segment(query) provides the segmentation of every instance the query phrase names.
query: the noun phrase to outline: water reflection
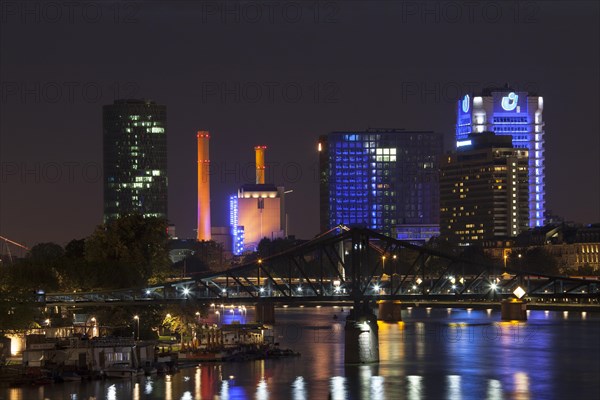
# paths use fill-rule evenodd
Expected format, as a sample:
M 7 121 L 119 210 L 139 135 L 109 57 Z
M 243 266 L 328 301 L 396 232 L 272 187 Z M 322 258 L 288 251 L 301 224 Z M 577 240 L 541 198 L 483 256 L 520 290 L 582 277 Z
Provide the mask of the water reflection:
M 456 375 L 447 376 L 448 393 L 447 398 L 453 400 L 459 400 L 462 398 L 461 389 L 461 377 Z
M 137 381 L 134 385 L 133 392 L 133 397 L 132 395 L 133 400 L 140 400 L 140 385 Z
M 453 308 L 449 315 L 447 309 L 413 308 L 411 315 L 403 311 L 404 323 L 379 323 L 380 363 L 371 365 L 344 366 L 343 322 L 339 321 L 340 309 L 324 308 L 287 309 L 278 314 L 277 339 L 282 347 L 292 348 L 303 353 L 299 358 L 202 365 L 182 370 L 178 374 L 155 377 L 141 377 L 131 380 L 111 380 L 0 389 L 0 400 L 89 400 L 93 399 L 127 400 L 252 399 L 394 399 L 398 398 L 419 399 L 500 399 L 507 398 L 524 400 L 536 398 L 600 398 L 599 389 L 593 385 L 581 385 L 582 380 L 600 375 L 600 368 L 596 359 L 600 326 L 597 314 L 571 313 L 571 318 L 564 318 L 562 311 L 531 311 L 531 319 L 522 323 L 500 322 L 499 311 Z M 338 320 L 333 322 L 332 313 L 338 314 Z M 577 361 L 572 361 L 573 354 L 577 354 Z
M 343 400 L 347 399 L 347 393 L 345 383 L 346 377 L 336 376 L 330 379 L 330 396 L 332 400 Z
M 170 375 L 166 375 L 165 378 L 165 400 L 172 400 L 172 376 Z
M 518 372 L 514 374 L 514 377 L 516 396 L 515 398 L 519 400 L 529 400 L 530 396 L 529 395 L 529 379 L 527 374 L 523 372 Z
M 256 395 L 256 399 L 259 400 L 267 400 L 269 397 L 268 388 L 266 380 L 264 379 L 265 378 L 261 379 L 257 386 Z
M 407 376 L 407 398 L 410 400 L 420 400 L 422 397 L 422 384 L 423 378 L 420 376 Z
M 489 381 L 488 379 L 487 394 L 487 399 L 490 400 L 499 400 L 503 399 L 501 385 L 500 381 L 492 379 L 490 379 Z
M 148 395 L 152 393 L 153 389 L 153 382 L 152 378 L 148 378 L 145 384 L 145 388 L 144 393 Z
M 304 377 L 300 376 L 295 379 L 295 380 L 292 385 L 293 400 L 303 400 L 307 399 L 306 391 L 305 386 L 305 382 Z

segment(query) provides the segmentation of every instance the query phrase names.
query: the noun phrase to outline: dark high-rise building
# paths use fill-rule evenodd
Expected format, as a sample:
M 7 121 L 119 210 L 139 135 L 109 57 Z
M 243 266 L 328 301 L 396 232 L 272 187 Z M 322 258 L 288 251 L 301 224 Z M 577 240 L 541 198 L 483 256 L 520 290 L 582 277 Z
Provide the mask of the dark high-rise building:
M 138 213 L 148 217 L 156 217 L 167 218 L 167 150 L 166 127 L 166 106 L 147 100 L 117 100 L 112 104 L 103 106 L 103 149 L 104 171 L 104 222 L 126 214 Z
M 468 245 L 515 237 L 521 232 L 529 228 L 529 207 L 528 150 L 523 148 L 513 148 L 511 136 L 497 136 L 491 132 L 471 133 L 467 139 L 470 143 L 460 147 L 455 154 L 450 154 L 444 157 L 441 163 L 440 190 L 441 214 L 440 231 L 443 239 L 457 244 Z
M 439 214 L 438 162 L 442 152 L 442 135 L 429 131 L 410 131 L 395 129 L 370 129 L 365 131 L 347 132 L 333 132 L 322 138 L 319 143 L 320 161 L 321 229 L 325 230 L 340 224 L 366 227 L 387 235 L 394 236 L 395 226 L 402 224 L 439 224 Z

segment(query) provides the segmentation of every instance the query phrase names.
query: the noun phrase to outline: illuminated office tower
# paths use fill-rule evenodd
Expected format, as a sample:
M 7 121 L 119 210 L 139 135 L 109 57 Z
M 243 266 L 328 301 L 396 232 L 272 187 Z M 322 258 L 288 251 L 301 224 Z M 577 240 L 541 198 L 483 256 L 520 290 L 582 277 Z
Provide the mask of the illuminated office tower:
M 442 151 L 442 134 L 426 131 L 409 131 L 394 129 L 370 129 L 365 131 L 345 132 L 332 132 L 318 142 L 320 174 L 320 225 L 322 230 L 329 229 L 341 224 L 367 227 L 383 234 L 393 236 L 397 225 L 406 224 L 439 224 L 439 203 L 438 164 Z
M 441 237 L 450 242 L 461 245 L 470 245 L 487 241 L 494 241 L 516 236 L 521 232 L 527 230 L 529 226 L 528 187 L 528 150 L 514 148 L 509 137 L 493 135 L 492 131 L 468 135 L 468 140 L 472 143 L 460 147 L 455 154 L 450 154 L 442 158 L 440 181 L 440 203 L 441 207 L 440 224 Z
M 527 149 L 529 154 L 529 173 L 528 177 L 529 191 L 529 226 L 532 228 L 544 225 L 545 202 L 545 173 L 543 103 L 543 97 L 525 92 L 515 91 L 507 86 L 503 88 L 487 88 L 479 95 L 468 94 L 458 101 L 456 132 L 457 148 L 467 145 L 472 142 L 468 137 L 469 133 L 493 132 L 497 135 L 508 135 L 512 137 L 512 144 L 515 149 Z
M 166 129 L 166 106 L 147 100 L 116 100 L 113 104 L 103 106 L 104 218 L 104 222 L 129 214 L 138 213 L 148 217 L 156 217 L 167 218 L 167 152 Z

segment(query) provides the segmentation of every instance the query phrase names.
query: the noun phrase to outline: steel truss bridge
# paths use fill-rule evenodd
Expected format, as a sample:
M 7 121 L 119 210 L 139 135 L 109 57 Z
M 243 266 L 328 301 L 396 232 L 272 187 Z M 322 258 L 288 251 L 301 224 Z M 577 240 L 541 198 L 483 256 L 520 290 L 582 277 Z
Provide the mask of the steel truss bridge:
M 43 300 L 45 305 L 86 305 L 95 306 L 106 305 L 180 302 L 186 300 L 208 303 L 216 302 L 245 303 L 269 302 L 282 304 L 339 302 L 373 300 L 424 300 L 455 301 L 498 300 L 515 296 L 513 292 L 519 287 L 525 291 L 525 298 L 537 300 L 572 301 L 597 304 L 600 299 L 600 280 L 554 276 L 513 269 L 461 257 L 426 246 L 419 246 L 382 235 L 367 229 L 340 226 L 322 234 L 310 241 L 286 251 L 234 267 L 222 272 L 206 274 L 187 279 L 169 282 L 144 288 L 74 293 L 46 293 Z

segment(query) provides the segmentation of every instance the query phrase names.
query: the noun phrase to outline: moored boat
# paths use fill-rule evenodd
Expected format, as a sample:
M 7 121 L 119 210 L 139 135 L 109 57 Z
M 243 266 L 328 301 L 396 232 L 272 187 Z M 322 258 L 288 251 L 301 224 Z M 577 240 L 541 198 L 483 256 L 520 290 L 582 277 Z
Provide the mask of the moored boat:
M 138 369 L 131 366 L 127 363 L 116 363 L 104 369 L 104 373 L 107 378 L 132 378 L 138 376 Z

